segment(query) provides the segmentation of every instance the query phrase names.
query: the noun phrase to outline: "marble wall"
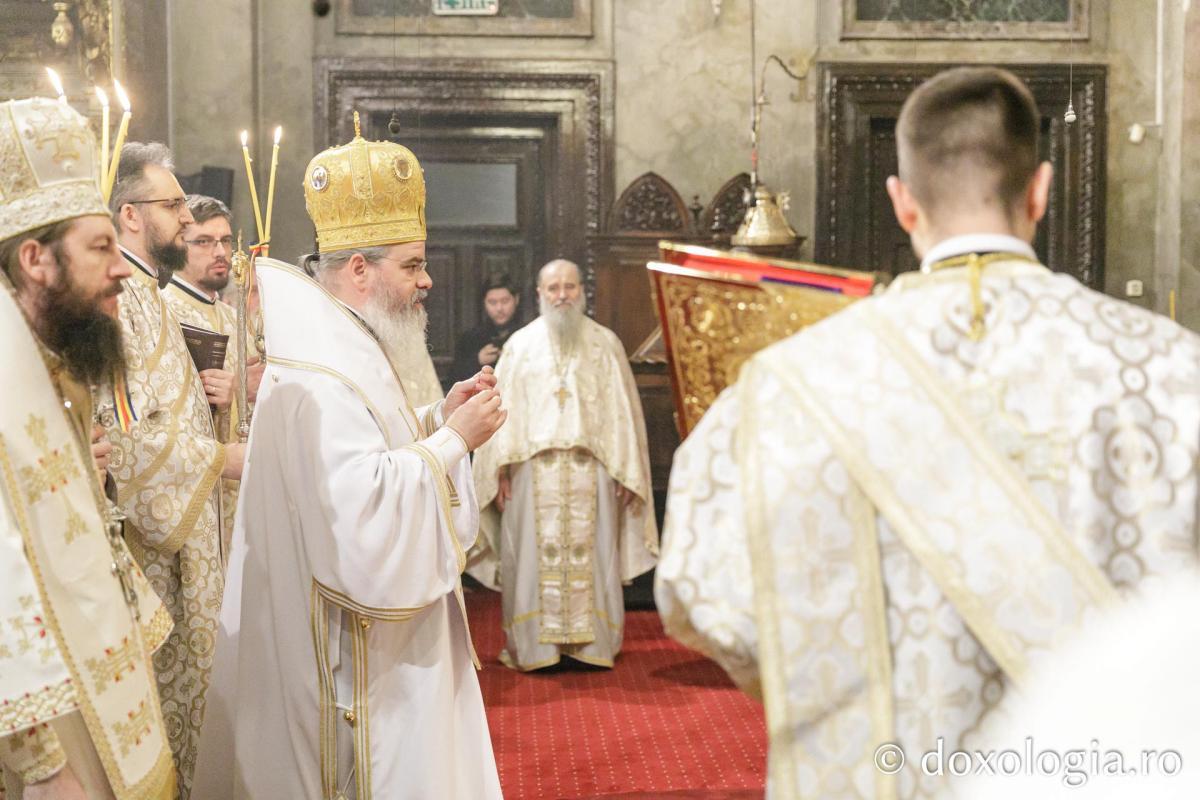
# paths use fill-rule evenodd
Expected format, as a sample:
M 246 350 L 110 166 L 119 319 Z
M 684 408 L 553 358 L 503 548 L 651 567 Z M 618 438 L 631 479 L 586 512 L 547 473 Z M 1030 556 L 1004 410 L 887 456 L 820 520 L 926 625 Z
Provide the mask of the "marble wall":
M 184 172 L 209 163 L 238 168 L 237 209 L 241 223 L 250 229 L 236 131 L 250 128 L 264 181 L 272 127 L 285 126 L 276 211 L 275 255 L 290 259 L 311 248 L 311 227 L 305 218 L 299 179 L 314 148 L 312 62 L 318 56 L 464 57 L 613 60 L 616 74 L 615 192 L 647 170 L 657 171 L 689 199 L 698 194 L 705 203 L 728 177 L 749 168 L 749 122 L 751 97 L 750 0 L 723 0 L 721 16 L 714 18 L 711 0 L 595 0 L 593 38 L 393 37 L 338 34 L 333 14 L 316 19 L 305 4 L 213 0 L 169 5 L 171 139 Z M 800 71 L 820 61 L 1049 62 L 1107 63 L 1110 71 L 1106 290 L 1122 297 L 1127 279 L 1143 280 L 1147 294 L 1133 301 L 1165 311 L 1167 290 L 1182 284 L 1181 310 L 1189 323 L 1200 327 L 1200 142 L 1198 2 L 1185 12 L 1183 0 L 1166 0 L 1169 29 L 1163 128 L 1150 127 L 1141 144 L 1129 141 L 1131 124 L 1155 121 L 1155 22 L 1151 0 L 1092 0 L 1091 33 L 1088 42 L 842 40 L 839 4 L 805 0 L 757 0 L 756 23 L 758 62 L 773 52 Z M 761 175 L 768 185 L 791 192 L 790 220 L 800 233 L 812 235 L 815 191 L 817 72 L 814 66 L 798 84 L 773 67 L 765 79 L 769 104 L 763 114 Z M 1179 275 L 1166 264 L 1183 264 Z

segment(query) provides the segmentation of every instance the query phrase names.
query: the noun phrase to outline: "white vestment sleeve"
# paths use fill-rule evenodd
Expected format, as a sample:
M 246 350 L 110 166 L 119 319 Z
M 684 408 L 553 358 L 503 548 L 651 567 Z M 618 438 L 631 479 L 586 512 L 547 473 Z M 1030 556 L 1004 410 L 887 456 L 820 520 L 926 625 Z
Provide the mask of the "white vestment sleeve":
M 725 390 L 676 453 L 672 468 L 660 558 L 655 577 L 655 598 L 668 635 L 715 660 L 744 691 L 758 697 L 757 632 L 755 623 L 753 584 L 735 451 L 739 406 L 735 392 Z
M 389 450 L 384 435 L 361 398 L 338 381 L 314 376 L 309 394 L 298 404 L 289 467 L 299 473 L 289 486 L 305 487 L 304 495 L 291 498 L 299 512 L 304 548 L 315 580 L 340 599 L 343 605 L 360 613 L 389 616 L 427 606 L 455 590 L 459 576 L 460 551 L 471 542 L 459 542 L 458 535 L 474 535 L 474 529 L 456 530 L 463 522 L 471 523 L 472 514 L 465 515 L 448 471 L 461 481 L 460 466 L 465 449 L 453 432 L 434 440 L 426 450 L 439 456 L 431 461 L 422 456 L 420 442 Z M 329 433 L 326 426 L 335 426 L 336 435 Z

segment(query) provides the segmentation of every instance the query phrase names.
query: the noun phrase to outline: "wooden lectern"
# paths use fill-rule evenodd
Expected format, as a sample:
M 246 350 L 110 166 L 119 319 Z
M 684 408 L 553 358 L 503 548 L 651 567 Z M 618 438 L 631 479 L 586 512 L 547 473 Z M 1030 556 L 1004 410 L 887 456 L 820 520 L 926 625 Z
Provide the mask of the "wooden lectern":
M 824 318 L 883 287 L 883 274 L 842 269 L 693 246 L 660 242 L 660 261 L 648 264 L 675 403 L 675 419 L 681 438 L 685 438 L 723 389 L 735 382 L 742 364 L 757 351 Z

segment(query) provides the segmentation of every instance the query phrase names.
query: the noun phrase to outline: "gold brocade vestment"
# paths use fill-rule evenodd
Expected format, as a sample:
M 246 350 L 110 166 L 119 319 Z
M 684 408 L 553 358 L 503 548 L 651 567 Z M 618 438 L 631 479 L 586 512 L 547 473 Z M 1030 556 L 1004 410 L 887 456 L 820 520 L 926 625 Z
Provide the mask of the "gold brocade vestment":
M 236 376 L 234 399 L 229 408 L 214 413 L 214 425 L 218 440 L 225 443 L 235 443 L 239 440 L 237 430 L 239 422 L 236 395 L 238 385 L 245 377 L 237 373 L 237 326 L 235 309 L 219 299 L 213 300 L 206 297 L 194 287 L 182 282 L 176 275 L 161 292 L 167 306 L 178 321 L 228 336 L 224 369 Z M 221 479 L 222 551 L 227 556 L 237 503 L 239 480 Z M 253 342 L 253 336 L 246 336 L 247 360 L 259 356 Z
M 552 665 L 562 654 L 595 665 L 612 666 L 623 638 L 623 605 L 621 585 L 654 566 L 658 546 L 643 413 L 623 347 L 613 332 L 584 316 L 578 342 L 569 358 L 558 354 L 546 321 L 540 318 L 511 335 L 497 364 L 498 389 L 510 414 L 504 426 L 476 452 L 472 469 L 481 506 L 481 535 L 471 555 L 470 573 L 487 586 L 501 588 L 507 645 L 501 659 L 511 667 L 526 670 Z M 510 471 L 512 496 L 502 513 L 495 505 L 500 470 Z M 616 501 L 618 485 L 635 495 L 626 508 Z
M 89 390 L 70 375 L 59 358 L 36 342 L 0 279 L 0 339 L 8 343 L 9 355 L 0 365 L 0 380 L 8 389 L 0 424 L 0 609 L 6 624 L 0 635 L 0 741 L 6 769 L 16 768 L 27 782 L 41 779 L 62 764 L 63 756 L 91 797 L 114 797 L 118 800 L 168 800 L 176 795 L 176 782 L 150 660 L 151 651 L 165 640 L 172 620 L 138 568 L 109 569 L 118 560 L 133 566 L 119 539 L 109 539 L 105 504 L 91 455 L 91 399 Z M 11 773 L 6 780 L 11 790 L 21 792 Z
M 126 518 L 126 538 L 132 552 L 172 615 L 175 626 L 167 642 L 154 657 L 162 703 L 184 800 L 188 795 L 204 711 L 223 584 L 219 479 L 224 463 L 224 445 L 216 438 L 210 409 L 177 321 L 168 309 L 148 267 L 126 252 L 134 268 L 119 302 L 127 365 L 128 383 L 136 418 L 129 433 L 122 430 L 111 412 L 101 414 L 114 448 L 110 469 L 118 488 L 119 505 Z
M 923 753 L 971 749 L 1002 697 L 1050 659 L 1063 641 L 1126 590 L 1194 562 L 1197 544 L 1197 447 L 1200 440 L 1200 339 L 1169 320 L 1090 290 L 1025 258 L 994 259 L 980 278 L 966 267 L 902 276 L 887 290 L 762 351 L 744 365 L 738 383 L 719 397 L 675 455 L 655 595 L 668 634 L 716 659 L 743 689 L 763 697 L 771 742 L 769 784 L 773 798 L 839 800 L 938 798 L 946 776 L 922 771 Z M 877 768 L 880 747 L 894 745 L 909 758 L 893 772 Z

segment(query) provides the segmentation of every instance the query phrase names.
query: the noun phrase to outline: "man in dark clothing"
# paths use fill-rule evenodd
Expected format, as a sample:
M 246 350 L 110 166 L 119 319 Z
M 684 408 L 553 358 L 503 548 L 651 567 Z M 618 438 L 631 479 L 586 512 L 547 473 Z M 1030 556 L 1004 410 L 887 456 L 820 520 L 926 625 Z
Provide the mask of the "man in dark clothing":
M 508 337 L 523 324 L 517 314 L 520 298 L 519 289 L 506 274 L 490 276 L 483 286 L 482 299 L 486 315 L 479 325 L 458 337 L 451 380 L 456 381 L 475 375 L 482 366 L 494 366 Z

